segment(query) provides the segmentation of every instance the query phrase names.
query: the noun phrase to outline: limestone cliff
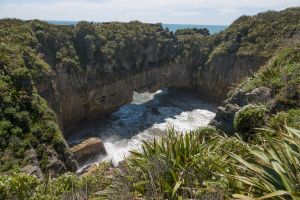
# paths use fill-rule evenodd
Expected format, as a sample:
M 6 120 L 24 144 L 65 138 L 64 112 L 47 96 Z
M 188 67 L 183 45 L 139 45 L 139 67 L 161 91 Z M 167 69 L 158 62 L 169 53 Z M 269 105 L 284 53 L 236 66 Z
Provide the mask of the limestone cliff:
M 224 100 L 228 91 L 246 77 L 257 71 L 263 65 L 281 48 L 295 42 L 300 36 L 300 15 L 299 8 L 292 8 L 277 12 L 268 12 L 254 16 L 244 16 L 238 19 L 225 31 L 214 35 L 209 35 L 207 30 L 192 29 L 179 31 L 175 33 L 164 30 L 160 24 L 145 24 L 135 21 L 128 23 L 112 23 L 92 24 L 88 22 L 80 22 L 75 26 L 52 25 L 38 20 L 26 21 L 6 19 L 0 21 L 0 135 L 1 171 L 7 170 L 34 163 L 44 171 L 60 168 L 64 171 L 76 168 L 76 163 L 63 137 L 72 133 L 73 125 L 82 120 L 89 120 L 112 112 L 121 106 L 130 102 L 134 91 L 153 91 L 167 87 L 177 87 L 191 89 L 214 101 Z M 23 161 L 19 158 L 30 157 L 29 161 Z M 254 91 L 245 92 L 245 96 Z M 230 112 L 235 108 L 229 107 Z M 290 87 L 287 91 L 293 91 Z
M 188 67 L 178 63 L 172 63 L 146 69 L 139 72 L 121 77 L 115 81 L 112 76 L 110 80 L 97 78 L 92 74 L 78 73 L 70 74 L 64 71 L 58 71 L 57 75 L 56 84 L 57 89 L 59 92 L 59 103 L 62 121 L 65 128 L 65 135 L 69 134 L 75 123 L 81 120 L 91 120 L 105 114 L 109 114 L 116 110 L 121 106 L 130 103 L 132 99 L 134 91 L 143 92 L 147 91 L 154 92 L 162 88 L 171 87 L 185 87 L 190 85 L 190 74 Z
M 57 114 L 65 135 L 67 135 L 75 124 L 82 120 L 89 120 L 99 117 L 104 114 L 108 114 L 114 111 L 123 105 L 132 102 L 133 91 L 155 91 L 162 88 L 169 87 L 184 87 L 191 86 L 190 81 L 190 66 L 181 61 L 174 60 L 179 52 L 175 38 L 173 34 L 162 29 L 160 24 L 143 24 L 139 22 L 123 23 L 109 23 L 98 25 L 92 25 L 87 22 L 80 22 L 74 27 L 59 27 L 36 21 L 34 21 L 32 26 L 36 36 L 39 38 L 38 50 L 51 68 L 47 81 L 36 81 L 39 92 L 48 102 L 51 107 Z
M 226 55 L 219 55 L 221 56 L 216 56 L 209 62 L 204 65 L 205 66 L 198 71 L 196 82 L 196 88 L 200 94 L 209 96 L 210 99 L 217 100 L 224 100 L 228 91 L 234 87 L 234 84 L 236 84 L 244 78 L 250 75 L 258 70 L 267 60 L 267 58 L 256 56 L 248 56 Z
M 254 105 L 265 105 L 268 111 L 267 114 L 272 116 L 279 112 L 292 110 L 293 109 L 299 109 L 300 105 L 300 89 L 299 91 L 300 81 L 299 79 L 300 75 L 300 49 L 299 45 L 300 40 L 295 40 L 295 44 L 292 44 L 291 46 L 279 51 L 279 53 L 269 62 L 255 74 L 251 77 L 245 80 L 237 87 L 232 95 L 219 106 L 215 118 L 211 121 L 211 125 L 215 126 L 227 134 L 231 134 L 235 133 L 234 122 L 236 115 L 241 109 L 251 104 Z M 291 123 L 290 121 L 285 119 L 287 123 Z

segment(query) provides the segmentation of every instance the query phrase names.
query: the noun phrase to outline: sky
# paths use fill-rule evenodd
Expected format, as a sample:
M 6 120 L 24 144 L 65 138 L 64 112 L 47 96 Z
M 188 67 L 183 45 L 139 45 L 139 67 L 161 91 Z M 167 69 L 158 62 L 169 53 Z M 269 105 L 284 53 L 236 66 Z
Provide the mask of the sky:
M 127 22 L 133 20 L 138 20 L 144 22 L 155 23 L 159 22 L 164 23 L 187 24 L 201 24 L 228 25 L 237 18 L 242 15 L 252 15 L 269 10 L 282 10 L 288 7 L 300 6 L 300 0 L 38 0 L 0 0 L 0 18 L 10 18 L 31 19 L 52 20 L 75 21 L 84 20 L 100 22 L 115 21 Z

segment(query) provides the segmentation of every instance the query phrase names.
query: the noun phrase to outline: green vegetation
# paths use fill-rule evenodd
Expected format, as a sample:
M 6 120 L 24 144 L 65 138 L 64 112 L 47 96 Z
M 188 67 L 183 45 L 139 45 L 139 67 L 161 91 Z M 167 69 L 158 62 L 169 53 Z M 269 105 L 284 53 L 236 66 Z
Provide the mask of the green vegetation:
M 59 127 L 56 122 L 56 115 L 48 106 L 44 99 L 41 98 L 34 83 L 42 81 L 49 80 L 49 75 L 48 73 L 50 66 L 46 64 L 33 48 L 37 43 L 29 26 L 23 22 L 18 20 L 2 20 L 0 24 L 0 91 L 0 150 L 0 172 L 5 171 L 18 170 L 23 166 L 30 164 L 33 160 L 27 159 L 29 150 L 34 149 L 37 154 L 36 158 L 39 162 L 40 166 L 43 171 L 53 171 L 48 164 L 52 151 L 59 153 L 57 158 L 65 162 L 72 156 L 66 146 Z M 72 169 L 69 165 L 67 169 Z
M 28 175 L 21 173 L 14 173 L 9 176 L 0 176 L 0 200 L 4 199 L 37 200 L 45 200 L 76 199 L 80 198 L 81 199 L 92 198 L 97 190 L 102 190 L 110 184 L 110 180 L 105 177 L 105 173 L 109 168 L 109 163 L 102 163 L 101 165 L 94 167 L 89 173 L 79 177 L 71 173 L 67 173 L 55 178 L 48 177 L 44 180 L 40 180 L 33 176 Z
M 244 199 L 260 198 L 287 199 L 299 199 L 300 130 L 300 87 L 300 47 L 298 41 L 300 16 L 298 7 L 278 12 L 271 11 L 254 16 L 244 16 L 235 21 L 229 28 L 220 34 L 209 35 L 207 30 L 190 29 L 178 31 L 174 34 L 164 30 L 160 24 L 144 24 L 139 22 L 92 24 L 88 22 L 81 22 L 74 26 L 57 26 L 36 20 L 24 21 L 13 19 L 0 20 L 0 199 L 74 199 L 78 198 L 111 199 L 229 199 L 233 197 Z M 106 162 L 80 177 L 70 173 L 57 177 L 55 176 L 74 169 L 76 164 L 64 140 L 56 115 L 61 114 L 54 81 L 57 70 L 72 74 L 92 71 L 101 80 L 115 79 L 127 73 L 134 73 L 144 68 L 171 62 L 180 62 L 191 67 L 193 72 L 200 70 L 217 55 L 249 56 L 269 58 L 273 57 L 267 65 L 239 86 L 248 93 L 261 86 L 271 88 L 274 99 L 266 104 L 246 105 L 235 115 L 234 126 L 238 136 L 228 137 L 211 126 L 183 134 L 170 129 L 166 136 L 158 140 L 144 142 L 142 150 L 132 152 L 130 157 L 113 171 Z M 33 162 L 47 177 L 43 180 L 20 172 L 24 166 L 32 166 Z M 79 83 L 78 88 L 85 87 Z
M 211 55 L 211 56 L 232 54 L 252 56 L 272 57 L 277 50 L 285 46 L 289 46 L 297 36 L 296 32 L 300 30 L 299 19 L 300 21 L 299 8 L 290 8 L 279 12 L 270 11 L 251 16 L 243 16 L 234 21 L 226 30 L 217 36 L 216 42 L 217 46 Z
M 180 53 L 177 58 L 177 60 L 178 60 L 189 66 L 193 66 L 193 69 L 197 70 L 197 68 L 202 66 L 205 64 L 209 57 L 209 55 L 212 51 L 214 47 L 215 37 L 216 36 L 210 36 L 207 31 L 208 30 L 202 29 L 197 29 L 199 30 L 191 29 L 185 29 L 183 30 L 178 30 L 175 34 L 178 41 L 178 48 Z
M 269 123 L 268 125 L 273 129 L 281 132 L 285 130 L 285 126 L 292 127 L 299 129 L 300 129 L 300 110 L 299 108 L 297 109 L 291 109 L 286 112 L 279 112 L 271 118 L 270 119 L 268 122 Z
M 128 160 L 128 171 L 124 176 L 130 176 L 132 181 L 130 187 L 133 193 L 132 199 L 135 195 L 145 197 L 149 199 L 199 199 L 200 197 L 214 193 L 220 193 L 223 197 L 223 193 L 232 185 L 227 180 L 217 174 L 216 164 L 229 171 L 232 170 L 230 165 L 228 165 L 228 155 L 223 154 L 228 151 L 233 152 L 246 152 L 246 146 L 236 138 L 227 138 L 225 143 L 223 138 L 214 128 L 208 127 L 194 132 L 187 133 L 183 135 L 172 130 L 169 130 L 168 134 L 159 141 L 154 140 L 152 143 L 145 142 L 142 148 L 142 152 L 132 152 L 132 156 Z
M 260 106 L 252 105 L 251 104 L 244 107 L 237 112 L 234 119 L 234 126 L 237 132 L 246 135 L 250 135 L 255 133 L 255 128 L 259 128 L 263 126 L 265 122 L 265 114 L 267 110 L 268 109 L 264 106 Z
M 264 67 L 258 72 L 244 82 L 243 82 L 241 87 L 246 91 L 250 91 L 255 88 L 263 86 L 271 89 L 276 96 L 277 101 L 284 105 L 284 107 L 299 107 L 300 89 L 299 87 L 300 83 L 300 47 L 297 43 L 289 47 L 282 50 Z
M 0 130 L 0 172 L 5 172 L 13 170 L 18 171 L 23 167 L 37 160 L 43 172 L 56 173 L 57 169 L 52 169 L 53 161 L 57 163 L 56 158 L 64 163 L 61 172 L 76 168 L 73 157 L 66 145 L 57 121 L 56 114 L 60 114 L 60 109 L 57 97 L 57 90 L 53 81 L 57 70 L 73 73 L 84 72 L 88 66 L 92 67 L 94 72 L 102 78 L 115 79 L 122 74 L 116 73 L 112 74 L 107 72 L 139 71 L 146 65 L 151 66 L 160 62 L 167 62 L 175 56 L 175 48 L 172 34 L 163 30 L 160 24 L 144 24 L 136 21 L 128 23 L 108 23 L 94 25 L 88 22 L 79 22 L 76 27 L 52 25 L 38 20 L 24 21 L 13 19 L 2 19 L 0 23 Z M 33 150 L 37 155 L 35 159 L 21 159 L 28 157 L 32 158 L 28 150 Z M 148 56 L 150 50 L 156 57 Z M 79 83 L 78 88 L 85 87 Z M 42 97 L 46 98 L 47 102 Z
M 246 143 L 235 137 L 229 137 L 221 136 L 214 128 L 208 127 L 184 134 L 178 133 L 170 129 L 167 135 L 159 140 L 155 140 L 151 142 L 143 142 L 142 151 L 136 152 L 132 152 L 132 156 L 120 167 L 121 172 L 113 178 L 111 185 L 104 191 L 99 193 L 98 197 L 110 199 L 137 199 L 142 197 L 148 199 L 199 199 L 203 198 L 214 199 L 229 199 L 233 197 L 243 199 L 261 198 L 264 199 L 299 199 L 299 172 L 300 131 L 292 128 L 286 128 L 280 132 L 269 128 L 258 130 L 257 138 L 250 143 Z M 266 131 L 277 132 L 271 137 L 263 135 Z
M 257 198 L 264 199 L 276 198 L 281 199 L 291 199 L 295 200 L 300 198 L 300 181 L 299 177 L 300 171 L 299 165 L 300 161 L 299 153 L 300 149 L 300 131 L 292 128 L 287 128 L 287 134 L 283 134 L 280 136 L 280 140 L 270 139 L 268 141 L 271 149 L 265 150 L 261 148 L 250 150 L 250 151 L 253 156 L 254 160 L 250 162 L 245 160 L 236 154 L 230 154 L 232 158 L 238 162 L 240 170 L 234 174 L 228 176 L 242 183 L 240 194 L 233 195 L 234 197 L 242 199 L 247 199 L 247 196 L 253 196 Z

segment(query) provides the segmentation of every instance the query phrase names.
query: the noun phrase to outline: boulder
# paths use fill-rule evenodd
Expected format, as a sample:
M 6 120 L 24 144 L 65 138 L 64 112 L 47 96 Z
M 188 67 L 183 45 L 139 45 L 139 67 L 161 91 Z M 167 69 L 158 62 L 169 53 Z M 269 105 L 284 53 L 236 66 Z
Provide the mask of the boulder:
M 258 87 L 260 88 L 256 88 L 249 93 L 246 94 L 246 97 L 248 104 L 263 103 L 267 103 L 271 101 L 272 101 L 272 90 L 270 88 L 264 87 Z
M 24 159 L 26 162 L 27 163 L 28 163 L 33 166 L 38 166 L 39 164 L 37 155 L 35 150 L 31 148 L 31 149 L 25 151 L 25 154 Z
M 67 171 L 65 166 L 63 162 L 56 157 L 50 157 L 49 159 L 49 163 L 46 168 L 47 175 L 48 174 L 49 174 L 53 177 L 56 177 L 66 172 Z
M 152 114 L 155 115 L 160 115 L 161 114 L 158 109 L 159 108 L 152 108 L 151 111 Z
M 20 171 L 27 174 L 35 176 L 40 179 L 44 179 L 44 177 L 43 173 L 39 167 L 37 166 L 29 165 L 27 165 L 20 170 Z
M 268 107 L 272 107 L 274 103 L 274 99 L 272 96 L 272 91 L 270 88 L 264 87 L 260 87 L 254 89 L 250 92 L 247 93 L 246 91 L 240 88 L 227 100 L 223 102 L 222 106 L 218 107 L 218 110 L 215 117 L 211 120 L 210 125 L 212 125 L 226 133 L 230 135 L 234 133 L 235 131 L 233 124 L 235 115 L 241 108 L 249 104 L 258 105 L 263 103 L 268 105 Z
M 101 139 L 93 137 L 83 141 L 79 144 L 74 146 L 70 149 L 74 154 L 79 166 L 81 166 L 85 164 L 90 161 L 96 160 L 98 158 L 102 156 L 105 156 L 107 153 L 105 149 L 104 145 Z
M 235 105 L 237 105 L 241 107 L 247 105 L 247 100 L 246 102 L 245 96 L 246 92 L 242 89 L 238 89 L 232 96 L 232 97 L 228 99 L 225 103 L 229 103 Z
M 231 104 L 226 104 L 223 106 L 218 107 L 218 109 L 215 117 L 209 124 L 216 127 L 218 129 L 219 129 L 228 134 L 230 134 L 234 133 L 235 130 L 233 124 L 235 114 L 240 108 L 239 106 Z

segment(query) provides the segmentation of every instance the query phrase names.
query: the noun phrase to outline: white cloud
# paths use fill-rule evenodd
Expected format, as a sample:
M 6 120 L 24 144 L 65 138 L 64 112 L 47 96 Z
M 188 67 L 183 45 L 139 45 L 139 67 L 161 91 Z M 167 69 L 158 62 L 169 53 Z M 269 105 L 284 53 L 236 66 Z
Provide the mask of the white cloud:
M 24 19 L 31 19 L 35 18 L 49 20 L 82 20 L 105 21 L 123 21 L 138 20 L 146 22 L 182 23 L 213 24 L 228 24 L 240 15 L 245 14 L 254 14 L 258 12 L 271 9 L 278 10 L 293 6 L 300 6 L 300 0 L 146 0 L 84 0 L 65 0 L 43 1 L 31 0 L 26 2 L 17 0 L 5 1 L 0 4 L 0 18 L 9 17 L 14 17 Z

